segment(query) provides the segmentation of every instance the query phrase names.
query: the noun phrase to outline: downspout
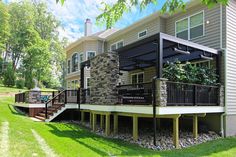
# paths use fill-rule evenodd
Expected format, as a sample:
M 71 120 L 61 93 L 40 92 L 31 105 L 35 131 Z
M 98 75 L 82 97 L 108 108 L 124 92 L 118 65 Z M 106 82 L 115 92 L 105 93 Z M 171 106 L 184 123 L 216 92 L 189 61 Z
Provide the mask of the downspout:
M 224 113 L 220 115 L 222 116 L 220 117 L 221 123 L 221 136 L 225 137 L 225 129 L 224 118 L 226 115 L 227 110 L 226 107 L 226 101 L 227 103 L 226 96 L 226 88 L 227 84 L 226 75 L 226 57 L 227 53 L 226 53 L 227 51 L 225 47 L 223 47 L 223 7 L 221 3 L 220 8 L 220 47 L 222 51 L 223 49 L 224 53 Z M 227 26 L 228 25 L 226 25 L 225 30 Z M 225 39 L 226 41 L 226 38 Z

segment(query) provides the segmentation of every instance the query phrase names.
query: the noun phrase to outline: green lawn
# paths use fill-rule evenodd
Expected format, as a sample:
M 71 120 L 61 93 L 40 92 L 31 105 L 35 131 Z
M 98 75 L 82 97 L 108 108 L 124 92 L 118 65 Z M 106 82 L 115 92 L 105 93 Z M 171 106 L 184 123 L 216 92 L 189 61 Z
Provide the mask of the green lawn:
M 185 149 L 181 150 L 165 151 L 154 151 L 142 148 L 136 145 L 129 144 L 123 141 L 110 139 L 101 137 L 90 132 L 80 127 L 74 125 L 59 123 L 51 123 L 35 122 L 27 117 L 16 112 L 9 104 L 13 103 L 13 98 L 0 98 L 0 127 L 2 122 L 7 121 L 9 122 L 9 157 L 18 157 L 45 156 L 39 145 L 33 135 L 30 129 L 34 129 L 46 142 L 49 146 L 58 156 L 65 157 L 86 156 L 84 157 L 107 156 L 145 156 L 168 157 L 174 157 L 178 156 L 183 157 L 208 156 L 217 157 L 221 157 L 225 156 L 230 157 L 236 157 L 236 138 L 227 138 L 214 141 L 206 143 L 200 145 Z M 0 156 L 5 156 L 1 154 L 1 149 L 0 151 Z M 1 129 L 0 131 L 0 138 L 1 136 Z

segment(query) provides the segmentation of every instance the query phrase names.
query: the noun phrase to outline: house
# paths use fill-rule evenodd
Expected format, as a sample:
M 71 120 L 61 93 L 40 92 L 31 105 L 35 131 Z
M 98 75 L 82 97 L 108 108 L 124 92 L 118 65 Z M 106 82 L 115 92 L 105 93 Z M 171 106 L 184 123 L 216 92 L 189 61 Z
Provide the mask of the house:
M 85 36 L 70 45 L 66 48 L 67 54 L 67 64 L 68 73 L 66 77 L 68 90 L 63 91 L 51 100 L 52 107 L 61 103 L 63 106 L 53 108 L 48 114 L 44 112 L 42 116 L 46 115 L 46 119 L 48 122 L 67 109 L 80 109 L 81 121 L 85 120 L 85 114 L 89 113 L 91 126 L 95 131 L 98 116 L 102 129 L 105 123 L 105 132 L 107 135 L 111 132 L 110 124 L 113 123 L 113 132 L 118 133 L 118 117 L 127 116 L 132 118 L 133 122 L 133 138 L 138 140 L 138 118 L 153 118 L 154 128 L 161 123 L 163 119 L 171 119 L 173 126 L 173 141 L 175 146 L 179 148 L 179 119 L 182 117 L 192 117 L 193 136 L 196 138 L 198 134 L 198 121 L 204 121 L 213 130 L 224 136 L 231 136 L 236 135 L 236 128 L 234 124 L 236 120 L 236 80 L 235 73 L 236 65 L 235 61 L 236 55 L 235 40 L 236 34 L 234 30 L 236 27 L 236 0 L 230 0 L 228 6 L 217 5 L 210 9 L 203 5 L 198 0 L 194 0 L 188 3 L 186 12 L 178 12 L 172 15 L 164 14 L 157 12 L 121 30 L 115 30 L 111 29 L 95 34 L 89 34 L 92 32 L 85 29 Z M 178 58 L 181 62 L 189 61 L 197 66 L 205 66 L 214 67 L 219 77 L 218 81 L 219 85 L 215 86 L 196 84 L 189 84 L 169 81 L 163 78 L 163 65 L 169 61 L 173 61 Z M 77 82 L 82 90 L 73 90 L 77 88 Z M 91 29 L 90 21 L 86 20 L 86 27 L 88 22 Z M 154 141 L 155 137 L 156 128 L 154 129 Z

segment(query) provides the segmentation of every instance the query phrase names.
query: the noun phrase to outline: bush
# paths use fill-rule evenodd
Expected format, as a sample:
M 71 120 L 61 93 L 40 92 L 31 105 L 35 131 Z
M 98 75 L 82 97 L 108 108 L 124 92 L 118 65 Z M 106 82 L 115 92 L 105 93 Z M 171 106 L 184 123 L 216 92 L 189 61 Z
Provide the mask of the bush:
M 195 66 L 188 62 L 184 64 L 183 64 L 177 60 L 175 63 L 171 62 L 171 63 L 168 62 L 163 69 L 163 77 L 168 79 L 170 81 L 179 82 L 192 83 L 196 84 L 213 85 L 217 85 L 217 81 L 219 77 L 216 73 L 215 69 L 204 66 L 200 67 Z
M 6 86 L 11 87 L 15 85 L 16 75 L 15 77 L 15 72 L 11 64 L 9 64 L 8 66 L 7 64 L 7 68 L 5 72 L 4 70 L 3 77 L 3 82 L 4 86 Z
M 18 79 L 16 82 L 16 87 L 20 89 L 23 89 L 25 85 L 25 80 L 21 78 L 22 79 Z

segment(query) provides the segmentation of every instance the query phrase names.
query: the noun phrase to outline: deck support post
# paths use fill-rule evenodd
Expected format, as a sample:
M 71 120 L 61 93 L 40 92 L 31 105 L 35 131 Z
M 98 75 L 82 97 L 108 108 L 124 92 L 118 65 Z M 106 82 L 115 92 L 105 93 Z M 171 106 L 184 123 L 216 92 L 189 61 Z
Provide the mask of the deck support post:
M 118 115 L 116 114 L 114 114 L 114 120 L 113 118 L 114 122 L 114 134 L 118 134 Z
M 96 131 L 96 126 L 97 118 L 97 114 L 95 113 L 93 113 L 93 123 L 92 127 L 93 131 Z
M 138 140 L 138 117 L 139 116 L 135 115 L 133 117 L 133 138 L 134 140 Z
M 199 116 L 195 115 L 193 117 L 193 137 L 196 138 L 198 137 L 198 117 Z
M 178 117 L 174 117 L 173 120 L 173 141 L 175 148 L 177 148 L 178 150 L 179 146 L 179 115 Z
M 106 136 L 109 136 L 110 134 L 110 114 L 106 114 L 106 119 L 105 132 Z
M 102 130 L 104 127 L 104 115 L 101 114 L 100 117 L 100 126 Z
M 91 111 L 90 114 L 90 127 L 92 128 L 93 115 Z
M 85 119 L 85 112 L 81 110 L 81 123 L 84 123 Z

